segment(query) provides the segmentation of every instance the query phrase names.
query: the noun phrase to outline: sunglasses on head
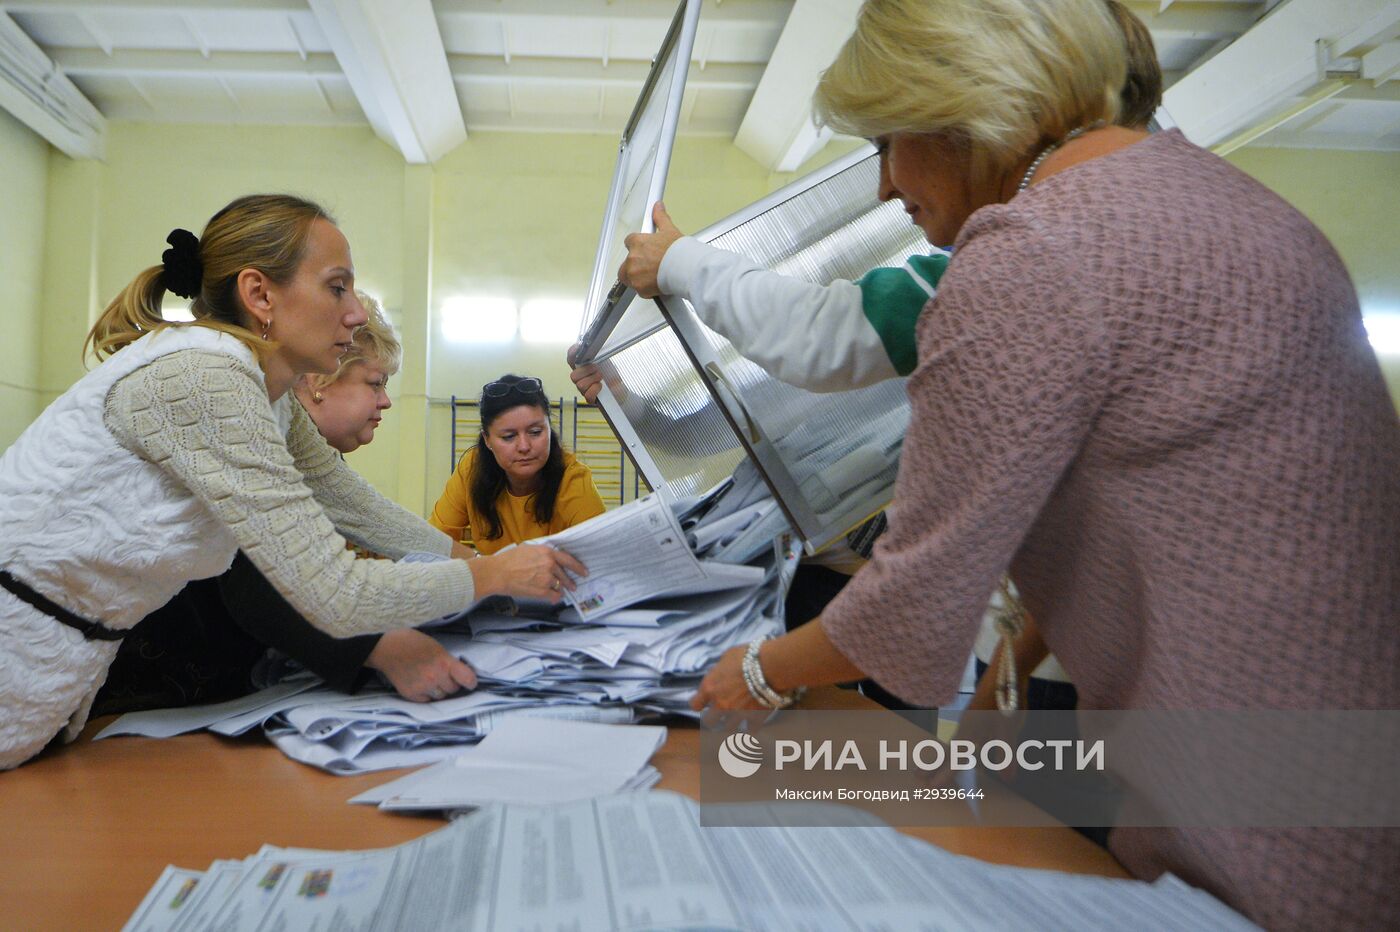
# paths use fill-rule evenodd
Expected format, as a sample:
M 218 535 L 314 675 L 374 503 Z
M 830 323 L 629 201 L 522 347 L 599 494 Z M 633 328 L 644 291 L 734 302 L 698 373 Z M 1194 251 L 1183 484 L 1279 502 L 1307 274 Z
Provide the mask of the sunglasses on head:
M 531 377 L 512 382 L 497 380 L 483 385 L 482 396 L 488 398 L 496 398 L 503 397 L 513 392 L 527 395 L 542 392 L 543 387 L 541 379 Z

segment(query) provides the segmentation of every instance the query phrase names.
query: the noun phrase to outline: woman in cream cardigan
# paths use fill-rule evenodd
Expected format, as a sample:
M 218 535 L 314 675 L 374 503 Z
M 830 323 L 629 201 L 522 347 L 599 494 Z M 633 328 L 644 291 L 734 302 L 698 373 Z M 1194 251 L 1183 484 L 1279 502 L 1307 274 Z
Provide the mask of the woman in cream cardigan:
M 161 264 L 144 270 L 107 308 L 88 337 L 100 364 L 48 407 L 0 460 L 0 768 L 17 767 L 59 734 L 70 740 L 80 729 L 124 631 L 171 598 L 188 581 L 222 573 L 240 548 L 306 620 L 337 637 L 413 626 L 495 593 L 555 599 L 583 567 L 566 554 L 541 547 L 522 547 L 490 559 L 407 565 L 354 558 L 345 539 L 392 558 L 414 550 L 464 556 L 446 535 L 379 495 L 343 463 L 288 392 L 304 373 L 333 373 L 366 314 L 354 294 L 354 268 L 348 242 L 325 211 L 308 201 L 278 194 L 238 198 L 213 217 L 200 237 L 177 229 Z M 159 313 L 165 291 L 193 298 L 194 324 L 168 325 Z

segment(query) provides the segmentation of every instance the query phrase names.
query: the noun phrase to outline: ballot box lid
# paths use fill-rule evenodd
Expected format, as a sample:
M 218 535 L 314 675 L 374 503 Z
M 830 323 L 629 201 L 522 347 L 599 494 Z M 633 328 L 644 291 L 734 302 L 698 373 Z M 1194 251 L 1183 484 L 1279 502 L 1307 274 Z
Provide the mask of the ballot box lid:
M 621 138 L 582 319 L 580 341 L 585 361 L 606 354 L 632 342 L 661 322 L 658 310 L 652 302 L 635 301 L 635 293 L 617 283 L 617 271 L 626 253 L 624 238 L 635 231 L 652 231 L 651 207 L 662 198 L 681 109 L 702 0 L 681 0 L 678 6 Z
M 758 471 L 809 551 L 821 550 L 885 507 L 891 498 L 909 412 L 903 379 L 894 379 L 858 390 L 818 394 L 784 383 L 738 353 L 727 339 L 704 325 L 687 300 L 665 297 L 652 301 L 636 300 L 627 315 L 649 305 L 656 315 L 597 355 L 608 385 L 599 402 L 626 449 L 651 487 L 677 499 L 705 491 L 734 472 L 746 460 Z M 698 233 L 697 238 L 748 257 L 760 266 L 818 283 L 856 279 L 872 268 L 903 265 L 910 255 L 930 252 L 921 231 L 909 223 L 898 202 L 881 203 L 877 196 L 880 163 L 873 147 L 863 146 Z

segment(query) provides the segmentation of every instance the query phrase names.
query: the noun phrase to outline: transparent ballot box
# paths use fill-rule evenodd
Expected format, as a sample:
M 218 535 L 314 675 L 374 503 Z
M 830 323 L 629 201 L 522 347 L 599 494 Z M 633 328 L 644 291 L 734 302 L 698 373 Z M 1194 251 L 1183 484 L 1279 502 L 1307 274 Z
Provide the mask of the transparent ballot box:
M 578 359 L 586 363 L 600 353 L 613 352 L 661 321 L 656 307 L 650 302 L 635 302 L 638 306 L 629 313 L 636 294 L 616 281 L 616 272 L 626 255 L 624 240 L 630 233 L 653 231 L 651 208 L 663 196 L 702 0 L 681 0 L 621 138 L 616 167 L 604 212 L 604 219 L 583 316 L 583 344 L 587 353 Z
M 633 157 L 625 135 L 583 327 L 581 360 L 596 360 L 606 375 L 599 405 L 651 488 L 675 500 L 700 494 L 731 476 L 758 475 L 810 553 L 821 549 L 889 504 L 909 412 L 902 378 L 855 391 L 817 394 L 783 383 L 741 355 L 728 340 L 703 324 L 687 300 L 671 297 L 642 301 L 615 282 L 616 270 L 626 253 L 620 242 L 629 231 L 650 230 L 650 210 L 663 187 L 666 158 L 653 158 L 655 196 L 625 212 L 612 209 L 627 200 L 617 193 Z M 871 146 L 866 145 L 696 234 L 704 242 L 745 255 L 760 266 L 818 283 L 857 278 L 874 267 L 902 265 L 909 255 L 929 251 L 921 231 L 909 224 L 900 204 L 877 201 L 878 157 Z M 643 125 L 637 114 L 663 113 L 657 124 L 672 127 L 661 143 L 669 149 L 682 93 L 674 89 L 662 106 L 660 81 L 648 81 L 628 129 Z M 683 85 L 685 69 L 672 59 L 669 73 Z M 630 230 L 618 227 L 624 212 L 633 224 Z M 668 56 L 664 47 L 655 67 L 661 69 Z

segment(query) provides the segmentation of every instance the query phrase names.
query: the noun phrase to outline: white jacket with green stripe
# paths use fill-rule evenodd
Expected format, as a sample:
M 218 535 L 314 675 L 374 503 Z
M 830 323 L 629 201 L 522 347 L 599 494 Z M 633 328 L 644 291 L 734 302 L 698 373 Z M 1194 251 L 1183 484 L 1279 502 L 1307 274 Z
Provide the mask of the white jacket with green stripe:
M 911 373 L 918 361 L 914 327 L 923 308 L 934 295 L 950 257 L 945 251 L 909 257 L 901 268 L 876 268 L 854 282 L 838 279 L 825 287 L 761 268 L 745 257 L 684 237 L 669 246 L 657 275 L 662 293 L 688 298 L 703 322 L 731 341 L 739 353 L 786 383 L 819 393 L 859 388 Z M 974 653 L 988 663 L 1000 637 L 987 614 Z M 1053 655 L 1032 671 L 1036 678 L 1061 681 L 1069 679 Z
M 662 293 L 688 298 L 702 321 L 732 342 L 739 353 L 786 383 L 817 392 L 831 392 L 863 387 L 911 373 L 917 361 L 915 325 L 921 310 L 933 295 L 950 258 L 947 253 L 911 256 L 902 267 L 874 269 L 855 282 L 838 280 L 823 286 L 761 268 L 743 256 L 706 245 L 688 236 L 668 247 L 657 276 Z

